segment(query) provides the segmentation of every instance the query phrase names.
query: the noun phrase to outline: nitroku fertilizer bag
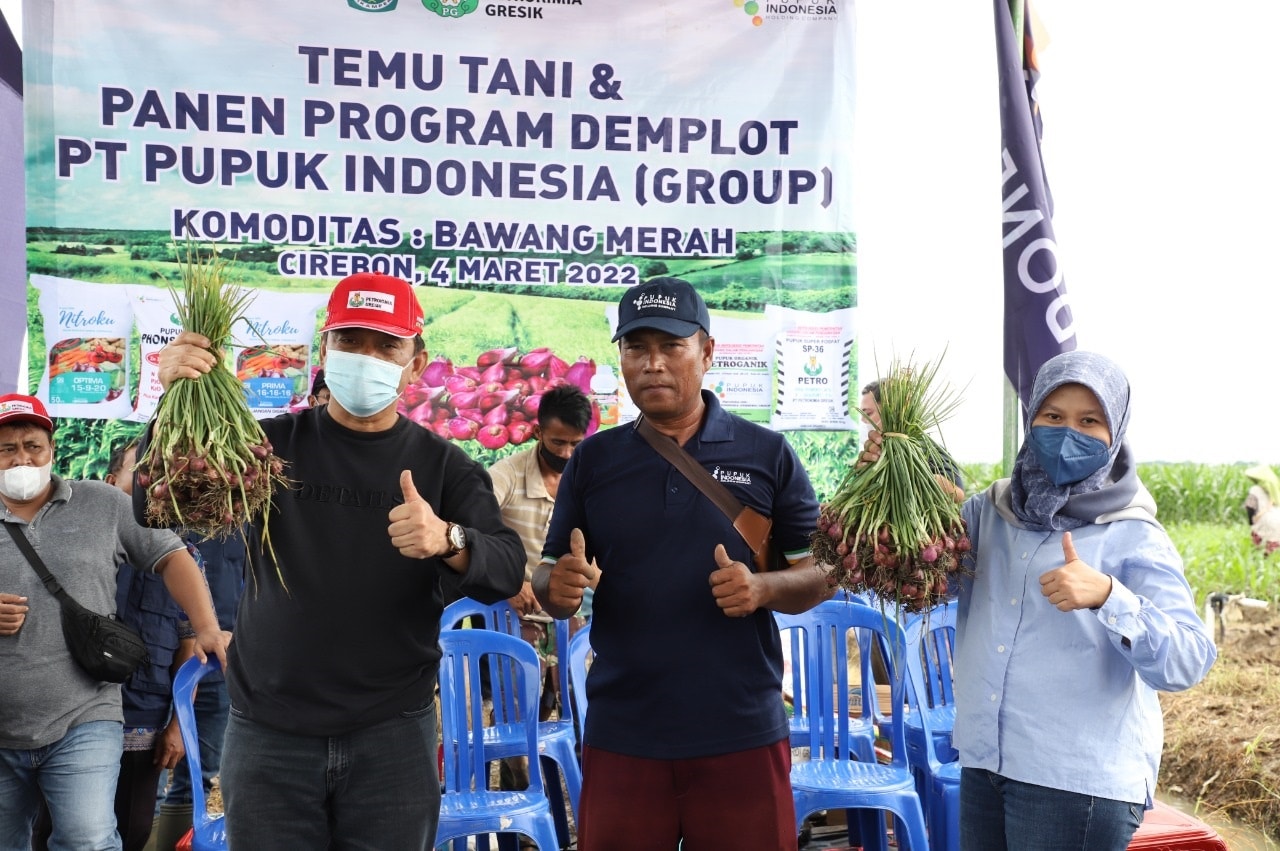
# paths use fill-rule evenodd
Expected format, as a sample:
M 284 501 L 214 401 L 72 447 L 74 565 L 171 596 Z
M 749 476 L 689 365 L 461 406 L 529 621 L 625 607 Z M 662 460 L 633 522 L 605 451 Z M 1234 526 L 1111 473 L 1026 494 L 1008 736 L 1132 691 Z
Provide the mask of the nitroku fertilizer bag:
M 234 339 L 232 351 L 235 372 L 245 390 L 247 404 L 257 417 L 267 417 L 283 413 L 304 400 L 309 392 L 313 341 L 316 331 L 317 310 L 327 301 L 328 293 L 289 293 L 258 291 L 246 309 L 249 328 L 239 325 L 233 328 Z
M 32 283 L 39 292 L 39 307 L 43 317 L 46 351 L 45 365 L 38 390 L 52 417 L 94 418 L 98 419 L 123 418 L 133 407 L 128 392 L 128 346 L 132 325 L 132 317 L 127 288 L 121 285 L 95 284 L 38 274 L 31 277 Z

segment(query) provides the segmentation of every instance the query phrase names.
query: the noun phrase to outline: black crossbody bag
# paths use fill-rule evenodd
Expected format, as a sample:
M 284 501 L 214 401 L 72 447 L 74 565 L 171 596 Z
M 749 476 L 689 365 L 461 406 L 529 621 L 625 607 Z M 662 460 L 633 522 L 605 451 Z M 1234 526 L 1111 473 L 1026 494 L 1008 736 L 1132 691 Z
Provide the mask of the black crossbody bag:
M 23 553 L 47 589 L 58 599 L 61 609 L 61 621 L 64 638 L 74 660 L 94 679 L 116 683 L 123 682 L 150 657 L 145 644 L 135 631 L 112 615 L 102 615 L 85 608 L 69 595 L 47 568 L 25 535 L 16 524 L 4 523 L 15 543 Z

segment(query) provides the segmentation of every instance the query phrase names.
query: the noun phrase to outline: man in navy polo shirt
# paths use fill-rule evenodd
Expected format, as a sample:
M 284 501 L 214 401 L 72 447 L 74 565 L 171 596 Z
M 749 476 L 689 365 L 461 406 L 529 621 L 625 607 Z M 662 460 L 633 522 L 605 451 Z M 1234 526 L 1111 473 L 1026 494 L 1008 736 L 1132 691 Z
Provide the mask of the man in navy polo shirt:
M 782 653 L 772 611 L 803 612 L 830 596 L 825 576 L 809 557 L 809 535 L 816 526 L 818 506 L 806 473 L 782 435 L 726 412 L 701 384 L 715 351 L 706 304 L 689 282 L 659 277 L 626 291 L 619 304 L 620 359 L 627 390 L 646 420 L 665 438 L 673 439 L 743 502 L 773 520 L 773 544 L 787 555 L 788 569 L 755 573 L 751 551 L 722 511 L 656 451 L 632 425 L 599 432 L 580 445 L 564 472 L 533 590 L 546 611 L 559 619 L 571 616 L 580 604 L 584 588 L 600 574 L 593 605 L 592 644 L 596 654 L 588 681 L 589 704 L 583 746 L 583 785 L 578 826 L 579 851 L 673 848 L 683 838 L 690 847 L 796 848 L 797 836 L 790 784 L 789 729 L 781 698 Z

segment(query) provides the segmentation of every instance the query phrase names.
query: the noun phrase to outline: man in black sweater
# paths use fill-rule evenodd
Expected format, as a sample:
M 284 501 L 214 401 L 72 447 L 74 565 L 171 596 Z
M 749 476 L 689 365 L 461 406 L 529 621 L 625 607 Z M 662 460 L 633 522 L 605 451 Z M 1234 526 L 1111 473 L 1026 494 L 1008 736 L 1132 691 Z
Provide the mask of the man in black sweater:
M 519 537 L 504 525 L 486 470 L 455 446 L 396 413 L 400 393 L 426 369 L 422 309 L 409 283 L 387 276 L 363 272 L 340 281 L 331 296 L 321 343 L 321 358 L 332 400 L 328 404 L 261 423 L 290 484 L 278 489 L 266 521 L 250 529 L 249 549 L 252 578 L 242 597 L 227 673 L 232 706 L 222 762 L 222 780 L 231 848 L 372 848 L 431 849 L 440 808 L 433 690 L 440 656 L 441 576 L 450 571 L 461 579 L 461 593 L 487 603 L 513 597 L 523 583 L 525 555 Z M 159 375 L 164 387 L 178 379 L 198 379 L 216 365 L 208 339 L 186 331 L 161 352 Z M 271 551 L 262 546 L 263 531 L 269 534 Z

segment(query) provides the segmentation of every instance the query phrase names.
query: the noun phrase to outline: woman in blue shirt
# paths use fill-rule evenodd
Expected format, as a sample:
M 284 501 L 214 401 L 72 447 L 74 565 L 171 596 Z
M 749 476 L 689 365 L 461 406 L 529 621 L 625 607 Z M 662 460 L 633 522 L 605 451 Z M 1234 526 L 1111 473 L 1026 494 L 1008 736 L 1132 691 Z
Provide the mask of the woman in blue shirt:
M 1029 410 L 1035 412 L 1010 477 L 966 501 L 963 511 L 973 546 L 973 573 L 960 586 L 957 626 L 955 743 L 962 767 L 960 828 L 962 850 L 1124 851 L 1154 796 L 1164 727 L 1157 692 L 1183 690 L 1202 680 L 1217 656 L 1212 639 L 1199 617 L 1178 553 L 1155 515 L 1155 503 L 1139 479 L 1126 438 L 1130 397 L 1127 379 L 1112 361 L 1091 352 L 1068 352 L 1046 362 L 1037 375 Z

